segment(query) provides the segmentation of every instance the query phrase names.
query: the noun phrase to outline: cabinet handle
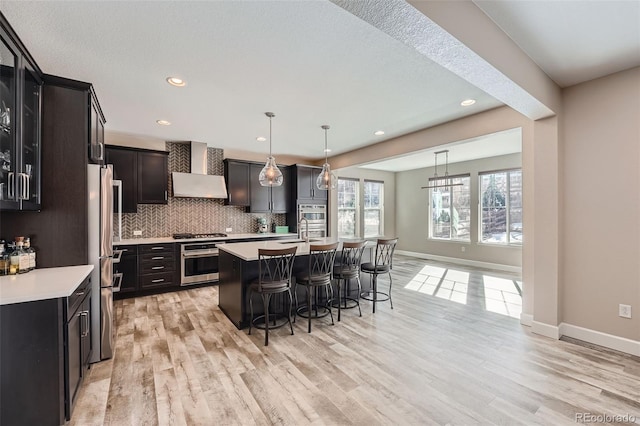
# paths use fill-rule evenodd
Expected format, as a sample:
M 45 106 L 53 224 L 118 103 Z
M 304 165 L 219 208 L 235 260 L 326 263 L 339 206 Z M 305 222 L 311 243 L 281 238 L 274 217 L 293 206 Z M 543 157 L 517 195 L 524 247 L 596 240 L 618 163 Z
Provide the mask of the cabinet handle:
M 153 283 L 158 283 L 163 282 L 166 280 L 164 279 L 157 279 L 150 281 Z
M 155 256 L 157 257 L 152 257 L 152 260 L 160 260 L 164 259 L 164 256 Z
M 82 320 L 81 325 L 81 337 L 87 337 L 89 334 L 89 312 L 87 311 L 83 311 L 79 313 L 80 319 Z
M 25 199 L 29 199 L 30 197 L 30 182 L 29 177 L 26 173 L 25 175 L 26 189 L 25 195 Z
M 165 268 L 165 266 L 155 266 L 157 267 L 153 267 L 150 269 L 155 270 L 160 270 Z
M 102 142 L 98 142 L 98 146 L 99 150 L 98 160 L 103 160 L 104 158 L 104 145 Z
M 162 250 L 166 248 L 164 247 L 153 247 L 150 249 L 155 250 Z
M 8 198 L 11 199 L 15 196 L 14 187 L 15 180 L 15 176 L 13 172 L 9 172 L 8 175 Z
M 165 200 L 166 201 L 168 201 L 168 191 L 165 190 L 164 192 Z
M 81 296 L 85 294 L 85 292 L 83 291 L 78 292 L 74 293 L 77 295 L 75 296 Z

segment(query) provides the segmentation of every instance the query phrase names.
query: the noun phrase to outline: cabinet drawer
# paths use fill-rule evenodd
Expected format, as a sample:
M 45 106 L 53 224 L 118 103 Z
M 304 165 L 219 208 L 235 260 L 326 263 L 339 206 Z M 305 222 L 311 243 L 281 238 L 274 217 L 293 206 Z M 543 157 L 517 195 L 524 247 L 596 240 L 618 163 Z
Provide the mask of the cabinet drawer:
M 122 252 L 121 257 L 128 257 L 137 256 L 138 252 L 138 246 L 136 245 L 124 245 L 122 246 L 115 246 L 113 247 L 114 251 L 117 250 L 121 250 Z
M 81 304 L 86 294 L 89 292 L 90 288 L 89 287 L 90 279 L 88 276 L 76 289 L 67 299 L 67 312 L 66 310 L 67 320 L 68 320 Z
M 140 264 L 153 263 L 173 263 L 174 259 L 174 252 L 158 252 L 156 253 L 149 253 L 140 255 L 139 258 Z
M 138 250 L 139 254 L 143 255 L 145 254 L 152 253 L 169 252 L 173 253 L 174 249 L 174 243 L 169 243 L 167 244 L 151 244 L 143 245 L 139 246 Z
M 163 260 L 161 261 L 155 261 L 141 262 L 139 266 L 139 275 L 148 274 L 153 274 L 163 272 L 169 272 L 174 270 L 174 263 L 172 258 L 170 261 Z
M 174 274 L 171 270 L 170 272 L 154 273 L 152 274 L 140 275 L 139 279 L 141 288 L 146 289 L 169 286 L 173 285 Z

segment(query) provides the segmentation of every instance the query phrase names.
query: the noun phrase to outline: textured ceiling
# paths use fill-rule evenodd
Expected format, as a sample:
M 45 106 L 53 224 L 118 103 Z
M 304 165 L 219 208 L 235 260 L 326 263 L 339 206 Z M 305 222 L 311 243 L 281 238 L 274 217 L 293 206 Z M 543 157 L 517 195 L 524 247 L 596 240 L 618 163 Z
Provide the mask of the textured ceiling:
M 211 146 L 262 152 L 268 151 L 268 142 L 256 142 L 255 137 L 268 134 L 268 121 L 263 112 L 273 110 L 273 151 L 312 158 L 322 158 L 324 137 L 321 124 L 330 124 L 329 146 L 335 154 L 499 106 L 500 102 L 431 61 L 416 51 L 328 1 L 188 2 L 39 2 L 2 0 L 2 11 L 28 47 L 44 72 L 93 83 L 107 119 L 107 128 L 114 131 L 146 135 L 168 140 L 193 140 L 205 142 Z M 170 87 L 165 81 L 167 76 L 178 76 L 188 81 L 185 88 Z M 478 99 L 474 106 L 465 109 L 458 104 L 465 98 Z M 172 126 L 160 127 L 155 122 L 159 119 L 170 120 Z M 382 138 L 372 135 L 378 128 L 387 132 Z

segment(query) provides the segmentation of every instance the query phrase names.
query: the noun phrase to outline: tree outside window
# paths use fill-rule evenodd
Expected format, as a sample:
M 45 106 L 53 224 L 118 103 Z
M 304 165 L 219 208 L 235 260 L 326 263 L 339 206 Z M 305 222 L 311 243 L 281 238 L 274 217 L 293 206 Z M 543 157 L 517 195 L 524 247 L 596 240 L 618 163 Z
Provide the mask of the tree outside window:
M 480 174 L 480 189 L 481 211 L 480 241 L 484 243 L 501 244 L 522 244 L 522 174 L 520 169 L 504 171 Z

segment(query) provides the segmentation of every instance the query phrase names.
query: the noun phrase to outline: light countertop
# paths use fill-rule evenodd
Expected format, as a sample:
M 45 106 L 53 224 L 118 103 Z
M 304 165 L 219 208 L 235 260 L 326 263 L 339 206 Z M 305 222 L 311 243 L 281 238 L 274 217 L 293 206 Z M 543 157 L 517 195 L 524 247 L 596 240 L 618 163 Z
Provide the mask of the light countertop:
M 220 251 L 224 251 L 246 261 L 258 260 L 258 249 L 279 249 L 288 248 L 294 246 L 298 247 L 296 255 L 309 255 L 309 248 L 311 244 L 326 244 L 338 241 L 336 238 L 311 238 L 309 243 L 299 241 L 297 237 L 290 240 L 263 241 L 234 243 L 221 245 L 218 247 Z
M 81 265 L 64 267 L 36 269 L 25 274 L 0 277 L 0 305 L 4 305 L 18 303 L 36 301 L 70 296 L 74 291 L 94 269 L 94 265 Z
M 153 244 L 158 244 L 180 242 L 218 241 L 224 243 L 225 241 L 238 239 L 281 238 L 285 237 L 296 238 L 298 234 L 288 233 L 290 234 L 274 233 L 237 233 L 233 234 L 229 234 L 225 237 L 191 238 L 193 239 L 175 239 L 171 237 L 145 238 L 124 239 L 120 241 L 114 241 L 113 246 L 126 245 Z

